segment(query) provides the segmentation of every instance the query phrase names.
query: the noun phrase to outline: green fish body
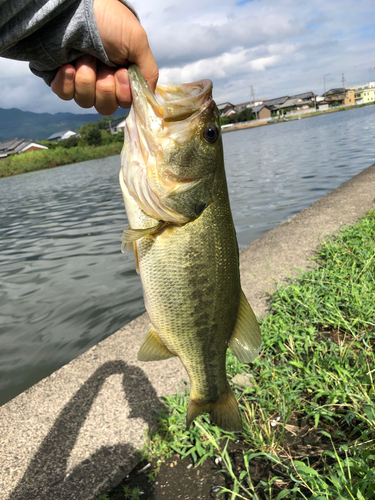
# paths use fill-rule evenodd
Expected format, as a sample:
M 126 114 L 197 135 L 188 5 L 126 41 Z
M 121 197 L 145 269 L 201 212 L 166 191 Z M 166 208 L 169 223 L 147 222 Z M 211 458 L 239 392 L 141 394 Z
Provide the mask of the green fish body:
M 143 288 L 145 303 L 151 324 L 137 356 L 142 361 L 162 360 L 176 355 L 180 358 L 189 376 L 191 389 L 187 418 L 187 427 L 200 413 L 209 412 L 213 421 L 224 430 L 236 431 L 243 427 L 237 403 L 226 377 L 226 353 L 228 346 L 242 362 L 250 362 L 258 355 L 261 345 L 260 330 L 254 314 L 241 289 L 240 281 L 238 247 L 229 202 L 220 132 L 220 117 L 216 106 L 211 99 L 211 85 L 205 81 L 173 87 L 172 99 L 165 104 L 161 99 L 155 103 L 145 82 L 138 69 L 133 66 L 129 70 L 134 102 L 132 113 L 128 119 L 120 180 L 130 227 L 124 234 L 125 243 L 133 245 Z M 153 122 L 149 128 L 154 130 L 143 149 L 148 149 L 149 158 L 160 157 L 156 172 L 162 179 L 164 192 L 150 180 L 155 171 L 153 159 L 144 160 L 140 138 L 147 128 L 147 121 L 143 122 L 135 137 L 136 123 L 139 112 L 160 115 L 158 128 Z M 199 85 L 205 96 L 188 94 Z M 170 86 L 166 86 L 159 92 L 165 96 Z M 135 182 L 133 173 L 132 169 L 140 176 Z M 182 126 L 187 119 L 189 124 L 186 130 Z M 184 137 L 176 142 L 177 133 Z M 139 162 L 144 170 L 139 174 Z M 165 126 L 170 128 L 166 137 Z

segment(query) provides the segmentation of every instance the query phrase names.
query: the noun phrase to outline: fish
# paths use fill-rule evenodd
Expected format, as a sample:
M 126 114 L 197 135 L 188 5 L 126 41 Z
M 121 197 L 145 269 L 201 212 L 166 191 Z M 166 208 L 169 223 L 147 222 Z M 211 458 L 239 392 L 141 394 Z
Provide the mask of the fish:
M 134 251 L 137 271 L 141 278 L 145 305 L 150 321 L 149 328 L 137 354 L 140 361 L 158 361 L 178 356 L 185 368 L 190 380 L 190 396 L 187 409 L 186 426 L 190 427 L 195 418 L 204 413 L 209 413 L 213 423 L 227 431 L 241 431 L 242 420 L 237 401 L 228 381 L 226 371 L 226 355 L 228 347 L 242 363 L 250 363 L 257 357 L 261 349 L 262 337 L 256 317 L 241 288 L 239 268 L 239 251 L 230 206 L 225 170 L 219 111 L 212 97 L 212 82 L 206 79 L 190 83 L 158 85 L 154 95 L 136 64 L 128 68 L 132 99 L 132 106 L 126 121 L 124 144 L 121 156 L 120 183 L 129 225 L 123 232 L 122 250 L 130 246 Z

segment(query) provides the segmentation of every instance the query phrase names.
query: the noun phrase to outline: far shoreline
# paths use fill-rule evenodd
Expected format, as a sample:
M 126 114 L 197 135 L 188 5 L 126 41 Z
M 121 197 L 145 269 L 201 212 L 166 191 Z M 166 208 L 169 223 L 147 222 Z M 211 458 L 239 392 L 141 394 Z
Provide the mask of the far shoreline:
M 348 106 L 328 109 L 329 110 L 318 111 L 285 117 L 285 119 L 281 118 L 279 119 L 275 118 L 267 119 L 261 121 L 240 123 L 234 125 L 229 127 L 227 126 L 222 126 L 221 129 L 222 133 L 224 133 L 246 129 L 251 128 L 261 127 L 261 126 L 278 124 L 296 120 L 314 117 L 337 112 L 357 109 L 369 106 L 375 104 L 374 102 L 364 104 Z

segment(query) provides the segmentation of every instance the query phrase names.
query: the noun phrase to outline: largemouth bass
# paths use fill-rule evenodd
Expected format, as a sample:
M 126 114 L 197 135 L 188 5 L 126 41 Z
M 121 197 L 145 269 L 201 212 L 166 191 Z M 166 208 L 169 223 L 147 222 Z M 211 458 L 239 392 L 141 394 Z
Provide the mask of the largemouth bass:
M 154 96 L 136 65 L 128 69 L 133 102 L 126 124 L 120 179 L 129 225 L 123 236 L 123 245 L 132 245 L 142 282 L 145 304 L 150 320 L 149 329 L 138 353 L 138 359 L 142 361 L 162 360 L 175 356 L 180 358 L 189 376 L 191 389 L 187 413 L 187 428 L 199 414 L 209 412 L 214 423 L 226 431 L 242 430 L 242 421 L 236 400 L 226 377 L 226 353 L 228 346 L 241 362 L 248 363 L 255 359 L 261 348 L 261 334 L 256 318 L 241 289 L 240 283 L 238 245 L 230 208 L 224 165 L 219 112 L 212 98 L 212 82 L 208 80 L 179 85 L 170 84 L 158 87 Z

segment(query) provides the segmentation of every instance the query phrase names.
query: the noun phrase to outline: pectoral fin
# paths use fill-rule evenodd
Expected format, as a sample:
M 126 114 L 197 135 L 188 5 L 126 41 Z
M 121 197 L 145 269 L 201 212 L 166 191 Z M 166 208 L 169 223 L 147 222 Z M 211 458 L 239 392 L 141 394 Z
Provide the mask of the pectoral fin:
M 229 347 L 235 356 L 243 363 L 249 363 L 257 357 L 261 349 L 262 339 L 260 329 L 255 315 L 242 290 L 241 289 L 240 300 L 240 304 L 237 318 L 233 334 L 229 342 Z
M 160 221 L 157 225 L 149 228 L 143 229 L 131 229 L 129 225 L 123 232 L 121 252 L 124 252 L 128 248 L 128 244 L 134 242 L 143 237 L 152 235 L 157 233 L 166 226 L 168 225 L 165 221 Z
M 150 326 L 145 338 L 141 345 L 140 349 L 138 353 L 138 360 L 143 361 L 157 361 L 161 360 L 168 359 L 175 356 L 162 342 L 156 332 Z
M 136 242 L 133 242 L 133 249 L 135 258 L 136 270 L 137 274 L 140 274 L 139 265 L 139 260 L 137 246 Z

